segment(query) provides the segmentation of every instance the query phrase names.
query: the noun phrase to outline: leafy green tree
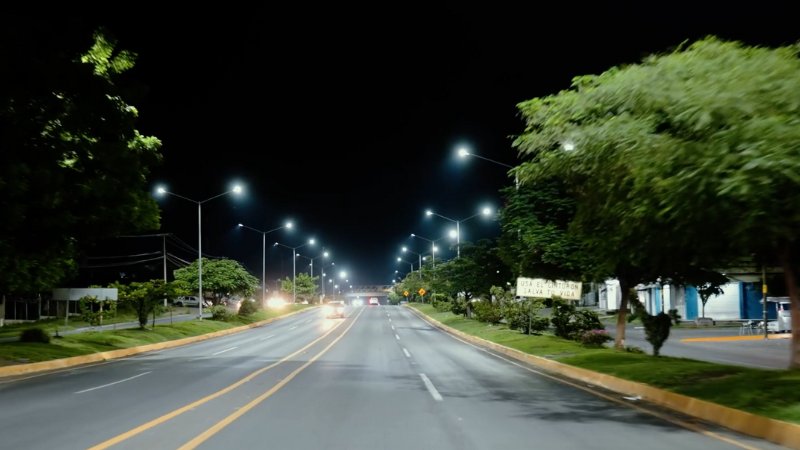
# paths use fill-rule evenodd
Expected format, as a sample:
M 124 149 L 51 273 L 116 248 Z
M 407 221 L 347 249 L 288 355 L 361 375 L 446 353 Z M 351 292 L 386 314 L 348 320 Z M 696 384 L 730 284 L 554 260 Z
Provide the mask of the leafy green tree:
M 299 301 L 305 301 L 309 303 L 315 303 L 317 299 L 317 295 L 319 284 L 319 277 L 312 277 L 308 274 L 304 273 L 300 273 L 295 276 L 296 286 L 296 296 Z M 281 281 L 281 290 L 287 294 L 289 298 L 292 298 L 293 290 L 292 278 L 287 277 Z
M 800 154 L 796 150 L 800 141 L 800 128 L 793 124 L 800 104 L 800 67 L 796 48 L 757 49 L 709 38 L 668 54 L 648 57 L 642 64 L 611 69 L 599 75 L 575 77 L 571 89 L 549 97 L 529 100 L 518 105 L 526 121 L 526 130 L 514 143 L 526 161 L 516 171 L 523 183 L 557 179 L 564 182 L 565 195 L 575 200 L 575 213 L 566 228 L 587 252 L 597 257 L 597 262 L 584 270 L 586 279 L 618 278 L 623 292 L 615 345 L 623 347 L 625 317 L 632 286 L 662 278 L 682 285 L 691 279 L 696 286 L 705 283 L 698 275 L 713 275 L 738 257 L 754 255 L 756 262 L 785 261 L 787 283 L 795 292 L 798 242 L 795 231 L 800 220 L 793 207 L 800 201 Z M 800 348 L 797 343 L 799 316 L 792 347 L 793 365 L 800 367 Z
M 476 295 L 489 298 L 492 286 L 500 286 L 505 285 L 511 277 L 509 269 L 500 257 L 494 241 L 485 239 L 474 244 L 461 242 L 461 257 L 437 265 L 437 278 L 445 280 L 436 292 L 441 292 L 455 298 L 460 293 L 467 301 Z
M 582 241 L 569 232 L 568 228 L 575 215 L 577 201 L 568 192 L 564 182 L 557 179 L 532 179 L 516 188 L 505 188 L 502 192 L 505 199 L 505 206 L 499 213 L 502 232 L 498 244 L 498 255 L 513 272 L 514 277 L 525 276 L 540 278 L 579 280 L 596 262 L 596 257 L 585 249 Z
M 203 291 L 213 292 L 213 305 L 219 304 L 225 296 L 237 294 L 245 296 L 249 296 L 256 292 L 260 285 L 259 280 L 248 272 L 241 264 L 236 261 L 228 259 L 219 259 L 211 260 L 203 258 Z M 197 259 L 189 265 L 174 271 L 175 279 L 184 283 L 196 292 L 199 285 Z
M 127 285 L 119 283 L 114 283 L 110 287 L 118 289 L 118 301 L 126 303 L 132 307 L 136 313 L 140 324 L 140 328 L 144 329 L 147 323 L 149 314 L 155 315 L 162 306 L 164 298 L 173 298 L 179 295 L 183 295 L 185 291 L 181 284 L 172 282 L 165 283 L 163 280 L 157 279 L 144 282 L 133 282 Z
M 160 159 L 158 138 L 141 135 L 135 128 L 138 111 L 124 100 L 126 94 L 119 76 L 134 66 L 135 54 L 118 50 L 114 41 L 101 32 L 77 40 L 64 37 L 55 30 L 43 30 L 23 21 L 2 27 L 0 40 L 14 45 L 0 45 L 0 57 L 4 62 L 0 70 L 0 217 L 0 292 L 36 292 L 52 288 L 73 274 L 82 251 L 99 240 L 125 233 L 156 229 L 159 223 L 158 208 L 147 190 L 147 176 Z

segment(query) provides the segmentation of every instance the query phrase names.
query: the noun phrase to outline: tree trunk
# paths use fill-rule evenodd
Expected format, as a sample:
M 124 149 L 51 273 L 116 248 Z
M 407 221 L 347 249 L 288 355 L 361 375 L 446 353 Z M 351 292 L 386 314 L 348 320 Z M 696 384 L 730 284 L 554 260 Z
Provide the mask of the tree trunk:
M 627 280 L 619 279 L 621 296 L 618 312 L 614 347 L 621 350 L 625 348 L 625 335 L 627 320 L 629 289 L 630 289 Z
M 800 369 L 800 294 L 797 283 L 796 268 L 792 263 L 792 256 L 788 247 L 781 252 L 781 258 L 787 290 L 791 303 L 791 318 L 792 334 L 790 348 L 790 358 L 789 369 Z

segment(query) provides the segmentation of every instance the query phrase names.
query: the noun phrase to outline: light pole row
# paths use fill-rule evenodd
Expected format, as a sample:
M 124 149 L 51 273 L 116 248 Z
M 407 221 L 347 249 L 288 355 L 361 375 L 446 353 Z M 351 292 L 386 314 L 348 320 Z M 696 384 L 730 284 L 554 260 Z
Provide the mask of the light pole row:
M 198 282 L 199 318 L 202 319 L 204 298 L 202 286 L 202 204 L 214 199 L 230 194 L 241 194 L 243 190 L 240 185 L 235 185 L 229 190 L 201 201 L 194 200 L 189 198 L 169 191 L 162 187 L 157 187 L 157 193 L 161 195 L 169 195 L 197 204 L 198 218 Z

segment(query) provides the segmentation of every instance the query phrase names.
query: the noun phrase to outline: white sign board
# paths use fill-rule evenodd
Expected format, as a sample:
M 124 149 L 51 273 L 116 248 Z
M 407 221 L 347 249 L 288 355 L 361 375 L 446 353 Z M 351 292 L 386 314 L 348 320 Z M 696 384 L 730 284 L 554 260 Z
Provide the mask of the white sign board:
M 52 296 L 53 300 L 58 300 L 77 301 L 84 297 L 89 296 L 95 297 L 100 300 L 118 300 L 118 289 L 114 288 L 57 288 L 52 290 Z
M 557 296 L 567 300 L 580 300 L 582 291 L 582 283 L 578 282 L 568 281 L 525 278 L 519 277 L 517 281 L 516 295 L 521 297 L 550 298 Z

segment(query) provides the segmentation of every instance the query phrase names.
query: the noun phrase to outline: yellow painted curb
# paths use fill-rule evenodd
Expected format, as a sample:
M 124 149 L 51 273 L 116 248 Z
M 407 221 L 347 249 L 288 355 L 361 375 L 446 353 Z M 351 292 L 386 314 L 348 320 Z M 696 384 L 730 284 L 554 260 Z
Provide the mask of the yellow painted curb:
M 176 347 L 236 333 L 265 325 L 274 321 L 286 318 L 299 313 L 310 310 L 312 308 L 304 308 L 287 314 L 267 319 L 242 326 L 190 337 L 122 349 L 39 362 L 13 365 L 0 367 L 0 378 L 34 373 L 59 369 L 116 359 L 146 352 Z
M 641 383 L 631 381 L 573 366 L 526 353 L 468 334 L 445 325 L 438 321 L 413 308 L 408 308 L 416 314 L 433 325 L 464 340 L 510 357 L 567 377 L 595 385 L 629 396 L 640 396 L 643 400 L 663 406 L 722 426 L 741 433 L 760 438 L 795 449 L 800 449 L 800 425 L 760 416 L 714 403 L 657 388 Z

